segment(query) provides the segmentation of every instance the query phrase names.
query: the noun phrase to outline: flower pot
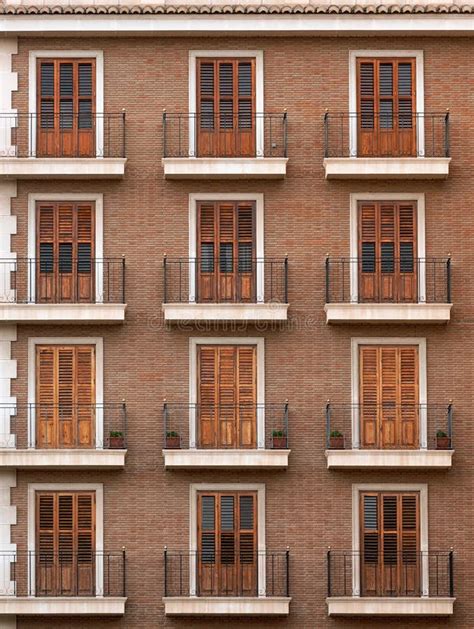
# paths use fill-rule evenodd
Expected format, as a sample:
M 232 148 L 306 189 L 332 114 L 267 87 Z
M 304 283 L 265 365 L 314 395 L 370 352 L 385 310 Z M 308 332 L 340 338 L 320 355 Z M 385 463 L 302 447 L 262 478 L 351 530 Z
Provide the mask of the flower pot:
M 109 448 L 112 449 L 124 449 L 125 445 L 125 441 L 123 436 L 110 436 L 109 439 Z
M 179 449 L 181 445 L 180 443 L 180 439 L 179 435 L 174 437 L 166 437 L 166 443 L 165 445 L 166 449 Z
M 286 436 L 283 436 L 279 437 L 272 437 L 272 447 L 275 449 L 286 449 L 287 447 L 287 440 Z
M 447 435 L 442 437 L 436 437 L 436 445 L 437 449 L 441 449 L 443 450 L 450 449 L 450 439 Z
M 329 440 L 329 445 L 330 449 L 344 449 L 344 438 L 343 436 L 340 436 L 336 437 L 330 437 Z

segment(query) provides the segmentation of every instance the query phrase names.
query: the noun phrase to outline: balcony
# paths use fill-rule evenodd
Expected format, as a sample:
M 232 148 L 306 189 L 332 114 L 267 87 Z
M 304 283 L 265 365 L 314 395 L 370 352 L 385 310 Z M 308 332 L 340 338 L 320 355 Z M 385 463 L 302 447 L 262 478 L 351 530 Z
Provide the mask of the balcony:
M 30 404 L 24 405 L 4 404 L 0 405 L 0 468 L 10 467 L 20 469 L 119 469 L 124 467 L 127 451 L 127 411 L 125 402 L 117 404 L 80 404 L 55 406 L 50 404 Z
M 117 113 L 66 113 L 60 114 L 46 113 L 42 115 L 34 113 L 0 113 L 0 179 L 115 179 L 124 177 L 126 160 L 125 153 L 125 112 Z
M 184 258 L 172 259 L 165 257 L 163 262 L 164 278 L 164 298 L 163 309 L 165 321 L 171 322 L 230 321 L 286 321 L 288 314 L 288 259 L 259 259 L 255 260 L 239 259 L 188 259 Z
M 81 323 L 109 324 L 123 322 L 125 318 L 125 258 L 115 258 L 93 259 L 87 256 L 76 259 L 63 255 L 60 259 L 51 257 L 0 259 L 0 318 L 1 322 L 54 324 Z
M 375 323 L 440 324 L 449 322 L 452 305 L 451 300 L 451 259 L 421 258 L 392 259 L 356 258 L 328 258 L 325 263 L 326 299 L 325 310 L 327 323 L 347 324 L 360 323 Z
M 290 452 L 288 434 L 289 402 L 282 404 L 249 404 L 229 405 L 195 404 L 170 404 L 165 401 L 163 409 L 164 433 L 163 455 L 166 468 L 171 469 L 221 468 L 226 469 L 281 469 L 287 467 Z
M 454 452 L 452 435 L 453 407 L 451 403 L 446 405 L 406 404 L 402 405 L 389 403 L 378 405 L 361 404 L 335 405 L 328 403 L 326 407 L 326 455 L 328 468 L 341 470 L 382 468 L 387 469 L 424 469 L 443 470 L 451 467 Z M 408 444 L 408 427 L 414 425 L 418 445 L 414 447 Z M 364 431 L 364 426 L 370 425 L 370 435 L 367 427 Z
M 97 552 L 85 551 L 78 554 L 68 551 L 59 553 L 30 551 L 18 552 L 0 552 L 0 617 L 4 615 L 39 616 L 47 615 L 68 616 L 116 616 L 125 614 L 126 592 L 126 560 L 125 551 L 111 552 Z
M 454 592 L 453 551 L 435 551 L 414 553 L 409 550 L 401 554 L 391 552 L 384 555 L 383 561 L 372 553 L 364 557 L 359 551 L 337 551 L 329 550 L 327 554 L 327 574 L 328 590 L 327 603 L 329 616 L 449 616 L 453 614 Z
M 201 113 L 168 113 L 164 111 L 163 116 L 163 161 L 164 175 L 166 179 L 280 179 L 286 177 L 287 155 L 287 113 L 242 113 L 238 114 L 226 113 L 217 114 Z
M 449 112 L 441 113 L 401 113 L 396 114 L 352 113 L 326 113 L 324 117 L 324 142 L 325 148 L 324 159 L 325 177 L 329 179 L 446 179 L 449 173 L 450 159 L 449 131 L 450 121 Z
M 169 616 L 285 616 L 289 614 L 290 599 L 289 592 L 289 551 L 259 551 L 251 562 L 247 555 L 245 563 L 240 563 L 238 559 L 224 565 L 217 565 L 207 557 L 201 558 L 197 551 L 171 551 L 164 549 L 165 614 Z

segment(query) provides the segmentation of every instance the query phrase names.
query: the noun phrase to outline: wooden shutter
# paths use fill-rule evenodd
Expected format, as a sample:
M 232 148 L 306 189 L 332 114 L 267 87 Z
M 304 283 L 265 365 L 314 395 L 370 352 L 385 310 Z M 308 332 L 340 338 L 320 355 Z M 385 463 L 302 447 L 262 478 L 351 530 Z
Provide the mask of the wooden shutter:
M 362 595 L 367 596 L 420 596 L 420 557 L 419 534 L 419 493 L 397 493 L 363 492 L 361 496 L 360 518 L 361 526 L 361 575 Z
M 359 300 L 373 302 L 416 302 L 418 298 L 416 253 L 417 249 L 416 236 L 416 205 L 412 202 L 406 203 L 378 202 L 360 202 L 358 207 L 359 239 Z
M 199 541 L 198 556 L 199 594 L 206 596 L 256 596 L 257 570 L 257 497 L 255 493 L 234 493 L 222 492 L 210 493 L 206 492 L 198 494 L 198 537 Z
M 359 351 L 360 379 L 360 427 L 362 448 L 415 448 L 419 446 L 419 411 L 418 346 L 385 346 L 360 346 Z
M 94 445 L 95 423 L 95 350 L 93 346 L 79 345 L 77 346 L 37 346 L 36 371 L 36 417 L 37 443 L 39 448 L 68 448 L 79 447 L 90 448 Z
M 95 492 L 36 492 L 36 590 L 38 595 L 49 596 L 68 596 L 95 595 Z
M 199 397 L 198 407 L 199 411 L 199 447 L 224 448 L 253 448 L 256 444 L 256 346 L 200 346 L 198 355 L 199 359 L 199 381 L 198 385 Z
M 256 264 L 255 259 L 255 205 L 247 202 L 203 203 L 198 204 L 198 241 L 199 255 L 198 300 L 202 302 L 250 302 L 255 301 Z
M 357 63 L 358 120 L 358 155 L 375 157 L 390 156 L 416 156 L 416 128 L 415 59 L 406 58 L 400 59 L 381 58 L 377 59 L 358 58 Z
M 201 59 L 197 60 L 197 152 L 198 156 L 230 157 L 255 155 L 255 59 Z
M 36 302 L 89 303 L 95 300 L 94 264 L 95 220 L 95 204 L 82 202 L 78 203 L 62 202 L 55 203 L 38 202 L 36 208 L 37 241 L 36 284 Z
M 38 157 L 95 157 L 95 59 L 38 59 L 37 64 L 38 87 L 37 100 L 38 119 L 37 124 L 37 143 L 36 152 Z

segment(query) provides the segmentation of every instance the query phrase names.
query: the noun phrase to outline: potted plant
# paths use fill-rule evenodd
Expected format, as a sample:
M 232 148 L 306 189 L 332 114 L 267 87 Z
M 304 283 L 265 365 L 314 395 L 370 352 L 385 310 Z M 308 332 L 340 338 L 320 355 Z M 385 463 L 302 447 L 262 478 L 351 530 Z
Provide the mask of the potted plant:
M 285 432 L 281 430 L 273 430 L 272 435 L 272 448 L 277 449 L 286 449 L 287 447 L 287 438 Z
M 335 430 L 330 433 L 329 440 L 329 447 L 332 449 L 344 449 L 344 437 L 342 433 L 337 430 Z
M 168 449 L 176 449 L 181 447 L 180 438 L 180 434 L 174 431 L 167 431 L 166 434 L 166 441 L 165 448 Z
M 124 449 L 125 445 L 125 440 L 122 432 L 120 431 L 111 431 L 109 435 L 109 448 L 114 449 Z
M 450 449 L 450 437 L 444 431 L 440 430 L 438 430 L 436 434 L 436 445 L 437 449 Z

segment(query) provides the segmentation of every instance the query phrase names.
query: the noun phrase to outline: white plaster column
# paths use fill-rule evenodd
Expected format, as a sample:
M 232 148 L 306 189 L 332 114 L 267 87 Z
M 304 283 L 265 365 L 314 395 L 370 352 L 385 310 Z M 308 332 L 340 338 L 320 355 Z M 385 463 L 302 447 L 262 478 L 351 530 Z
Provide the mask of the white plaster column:
M 0 302 L 15 302 L 16 297 L 15 292 L 12 287 L 12 281 L 13 275 L 16 269 L 16 253 L 11 251 L 11 236 L 17 232 L 17 223 L 16 216 L 11 216 L 11 200 L 17 195 L 17 186 L 16 181 L 9 181 L 7 182 L 0 182 Z
M 16 506 L 11 505 L 11 489 L 16 486 L 16 470 L 4 469 L 0 471 L 0 596 L 13 596 L 15 593 L 15 584 L 11 579 L 11 563 L 15 560 L 16 544 L 12 544 L 11 539 L 11 526 L 16 524 Z M 0 627 L 4 628 L 2 622 L 8 623 L 4 627 L 16 627 L 16 622 L 15 617 L 0 620 Z
M 11 380 L 17 377 L 17 361 L 11 359 L 11 345 L 13 341 L 16 341 L 17 335 L 16 325 L 0 323 L 0 448 L 11 447 L 15 447 L 16 443 L 15 436 L 16 433 L 15 426 L 12 426 L 12 419 L 16 414 L 16 397 L 11 397 Z
M 12 128 L 16 127 L 16 109 L 12 108 L 12 93 L 17 90 L 17 73 L 12 71 L 12 55 L 17 54 L 17 38 L 7 38 L 5 39 L 0 39 L 0 104 L 0 156 L 15 156 L 15 146 L 12 146 Z

